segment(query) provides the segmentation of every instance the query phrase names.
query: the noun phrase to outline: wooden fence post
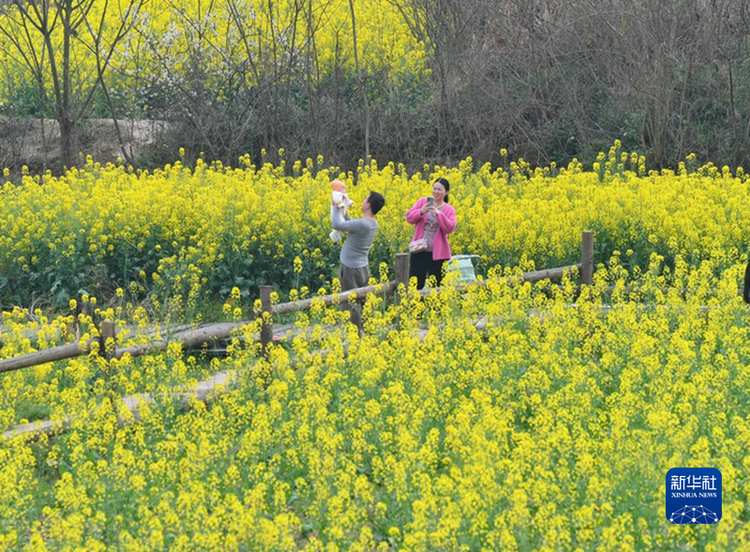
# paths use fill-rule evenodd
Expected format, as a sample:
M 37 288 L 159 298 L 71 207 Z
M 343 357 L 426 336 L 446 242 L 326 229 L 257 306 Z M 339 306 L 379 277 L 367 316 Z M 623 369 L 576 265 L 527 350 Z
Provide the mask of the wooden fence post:
M 410 253 L 397 253 L 395 260 L 395 278 L 396 284 L 404 284 L 404 286 L 408 288 L 409 282 L 410 260 Z
M 102 321 L 100 329 L 101 337 L 99 355 L 109 360 L 114 356 L 116 340 L 115 325 L 113 321 Z M 107 342 L 110 337 L 113 341 L 113 345 L 111 350 L 107 350 Z
M 268 347 L 273 339 L 273 320 L 271 312 L 272 311 L 271 294 L 273 290 L 273 286 L 264 285 L 260 286 L 261 310 L 261 331 L 260 335 L 262 352 L 263 356 L 267 356 L 268 352 Z
M 395 260 L 395 280 L 396 286 L 394 292 L 394 302 L 396 303 L 400 302 L 401 298 L 398 294 L 398 290 L 401 284 L 403 284 L 405 293 L 408 293 L 409 287 L 410 257 L 410 253 L 397 253 Z M 402 327 L 402 313 L 399 312 L 396 318 L 396 327 Z
M 581 283 L 584 285 L 591 285 L 593 282 L 593 274 L 594 268 L 593 259 L 594 231 L 583 231 L 582 235 L 581 256 L 581 273 L 580 271 Z

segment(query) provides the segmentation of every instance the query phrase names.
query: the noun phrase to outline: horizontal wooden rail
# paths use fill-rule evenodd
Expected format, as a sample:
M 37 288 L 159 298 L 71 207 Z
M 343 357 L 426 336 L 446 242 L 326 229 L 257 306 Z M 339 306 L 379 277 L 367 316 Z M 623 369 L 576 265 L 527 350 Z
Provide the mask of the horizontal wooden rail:
M 184 329 L 150 343 L 113 349 L 106 344 L 116 340 L 113 322 L 104 322 L 102 326 L 102 337 L 93 338 L 85 342 L 62 345 L 0 361 L 0 373 L 72 358 L 88 353 L 94 343 L 99 343 L 99 353 L 109 359 L 119 359 L 127 354 L 133 357 L 166 349 L 170 343 L 179 342 L 187 349 L 212 341 L 230 339 L 233 331 L 255 321 L 246 320 L 241 322 L 211 324 L 193 329 Z M 408 284 L 410 254 L 398 253 L 395 260 L 396 280 L 372 286 L 367 286 L 329 295 L 273 305 L 270 300 L 271 286 L 262 286 L 261 293 L 262 313 L 260 338 L 264 353 L 272 338 L 273 316 L 307 310 L 319 301 L 326 306 L 336 304 L 346 305 L 352 294 L 361 300 L 371 293 L 380 294 L 392 293 L 400 284 Z M 511 278 L 530 282 L 560 278 L 568 271 L 578 270 L 582 284 L 590 284 L 593 271 L 593 232 L 583 232 L 581 264 L 529 272 Z M 422 295 L 429 294 L 432 290 L 424 289 L 418 292 Z
M 530 272 L 520 275 L 524 282 L 529 282 L 534 283 L 546 279 L 561 279 L 566 272 L 570 272 L 576 269 L 580 272 L 582 265 L 578 263 L 577 265 L 573 265 Z
M 397 281 L 392 281 L 382 284 L 358 288 L 336 294 L 319 297 L 315 297 L 303 300 L 293 302 L 278 304 L 272 307 L 271 313 L 276 314 L 282 314 L 306 310 L 309 310 L 314 302 L 321 302 L 327 306 L 334 304 L 346 304 L 352 293 L 361 299 L 366 297 L 369 293 L 389 293 L 397 287 Z
M 179 401 L 178 410 L 183 411 L 188 409 L 193 400 L 208 402 L 236 380 L 236 372 L 232 370 L 219 372 L 200 382 L 196 386 L 173 393 L 173 398 Z M 41 420 L 15 426 L 3 432 L 0 440 L 5 440 L 23 436 L 30 439 L 36 439 L 43 435 L 51 436 L 65 432 L 71 425 L 73 421 L 72 417 L 67 416 L 59 420 Z M 129 411 L 129 415 L 125 417 L 118 415 L 118 425 L 122 427 L 130 423 L 139 421 L 141 416 L 141 409 L 144 404 L 154 405 L 156 401 L 148 392 L 125 397 L 119 400 L 120 407 Z
M 0 373 L 7 372 L 29 367 L 67 359 L 77 357 L 85 353 L 84 349 L 97 340 L 93 339 L 83 346 L 79 343 L 75 343 L 54 347 L 40 351 L 29 353 L 23 355 L 0 361 Z
M 191 348 L 212 341 L 216 341 L 230 338 L 233 331 L 256 321 L 252 319 L 238 322 L 209 324 L 195 329 L 180 331 L 167 338 L 157 340 L 149 343 L 119 348 L 109 357 L 119 359 L 126 354 L 136 357 L 149 353 L 165 350 L 172 343 L 179 340 L 185 348 Z M 0 360 L 0 373 L 13 371 L 38 365 L 77 357 L 89 353 L 92 345 L 99 342 L 99 338 L 93 338 L 83 343 L 73 343 L 34 352 L 8 359 Z M 394 281 L 386 284 L 359 288 L 337 294 L 312 298 L 300 301 L 278 304 L 272 307 L 272 314 L 281 314 L 309 310 L 312 304 L 319 301 L 328 306 L 337 302 L 346 304 L 351 293 L 362 299 L 369 293 L 388 293 L 397 287 Z
M 254 322 L 254 320 L 246 320 L 238 322 L 210 324 L 199 328 L 179 331 L 168 338 L 160 339 L 149 343 L 118 348 L 109 358 L 120 359 L 127 354 L 133 357 L 164 350 L 172 343 L 178 341 L 186 348 L 191 348 L 208 342 L 229 339 L 233 331 Z M 42 364 L 74 358 L 88 353 L 93 345 L 99 342 L 99 338 L 92 338 L 86 342 L 62 345 L 0 361 L 0 373 L 13 371 Z M 327 306 L 335 304 L 346 304 L 352 294 L 361 299 L 372 293 L 389 293 L 396 289 L 398 283 L 394 281 L 383 284 L 363 287 L 340 293 L 297 301 L 278 304 L 271 307 L 271 312 L 276 315 L 308 310 L 318 301 Z M 565 267 L 527 273 L 518 276 L 526 281 L 534 282 L 546 278 L 560 278 L 565 271 L 578 266 L 574 265 L 569 267 Z M 426 288 L 419 292 L 424 295 L 430 293 L 432 289 Z
M 534 283 L 546 279 L 561 279 L 565 273 L 577 269 L 580 271 L 581 265 L 572 265 L 530 272 L 508 277 L 509 282 L 519 281 Z M 423 296 L 428 295 L 432 292 L 441 288 L 424 288 L 417 293 Z M 477 285 L 486 286 L 488 282 L 485 280 L 480 282 L 476 282 L 469 284 L 460 284 L 458 288 L 467 287 L 471 285 Z

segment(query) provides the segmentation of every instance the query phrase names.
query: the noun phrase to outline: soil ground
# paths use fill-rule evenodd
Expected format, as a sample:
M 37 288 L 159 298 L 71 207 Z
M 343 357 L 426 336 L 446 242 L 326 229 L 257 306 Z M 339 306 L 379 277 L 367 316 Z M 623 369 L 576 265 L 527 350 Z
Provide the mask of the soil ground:
M 54 173 L 59 171 L 60 165 L 59 142 L 59 127 L 56 121 L 51 119 L 11 118 L 0 118 L 0 169 L 8 167 L 14 173 L 20 172 L 21 166 L 26 165 L 32 173 L 39 173 L 49 169 Z M 118 157 L 136 159 L 151 145 L 157 140 L 160 134 L 167 129 L 166 121 L 150 120 L 123 120 L 118 122 L 122 139 L 121 143 L 116 131 L 114 123 L 111 119 L 85 119 L 80 122 L 77 132 L 78 144 L 76 150 L 82 152 L 81 156 L 90 155 L 97 161 L 103 163 L 116 161 Z

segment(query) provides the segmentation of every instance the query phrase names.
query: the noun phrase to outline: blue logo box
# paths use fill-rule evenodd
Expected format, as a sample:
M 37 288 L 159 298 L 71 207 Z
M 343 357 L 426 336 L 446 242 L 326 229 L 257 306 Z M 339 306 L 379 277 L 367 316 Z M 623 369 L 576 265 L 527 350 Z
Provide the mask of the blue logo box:
M 666 517 L 672 524 L 713 524 L 718 523 L 722 516 L 722 479 L 721 472 L 715 468 L 672 468 L 666 474 Z

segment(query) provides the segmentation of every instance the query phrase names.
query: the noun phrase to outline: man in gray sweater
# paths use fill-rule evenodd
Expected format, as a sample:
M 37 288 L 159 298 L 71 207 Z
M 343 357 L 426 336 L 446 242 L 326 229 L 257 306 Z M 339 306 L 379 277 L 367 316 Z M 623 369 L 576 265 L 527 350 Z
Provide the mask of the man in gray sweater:
M 342 211 L 332 204 L 331 211 L 331 220 L 333 229 L 348 233 L 346 240 L 340 254 L 341 265 L 339 271 L 339 278 L 342 291 L 346 291 L 368 285 L 370 276 L 368 255 L 378 228 L 378 224 L 375 217 L 385 204 L 384 198 L 380 193 L 371 191 L 367 198 L 362 202 L 361 209 L 363 216 L 358 219 L 351 219 L 347 212 L 342 217 Z M 357 302 L 351 312 L 351 320 L 361 331 L 361 304 Z

